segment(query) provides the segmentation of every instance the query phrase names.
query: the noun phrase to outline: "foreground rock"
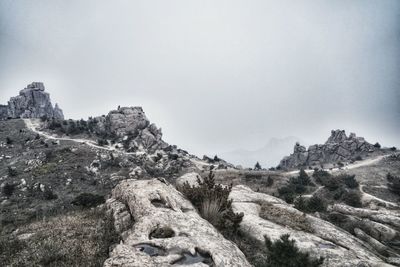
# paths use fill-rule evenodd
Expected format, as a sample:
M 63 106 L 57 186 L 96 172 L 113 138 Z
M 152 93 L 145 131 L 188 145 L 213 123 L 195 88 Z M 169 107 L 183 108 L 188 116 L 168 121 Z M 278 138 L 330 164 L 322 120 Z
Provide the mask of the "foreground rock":
M 15 118 L 40 118 L 45 117 L 51 119 L 53 118 L 58 119 L 62 119 L 64 118 L 62 110 L 58 107 L 57 103 L 53 108 L 49 94 L 45 90 L 43 83 L 39 82 L 34 82 L 30 84 L 24 89 L 20 91 L 18 96 L 12 98 L 8 101 L 8 105 L 0 105 L 0 119 Z
M 194 208 L 172 185 L 168 185 L 161 180 L 155 179 L 151 180 L 126 180 L 122 182 L 113 190 L 112 199 L 108 200 L 107 204 L 114 217 L 116 227 L 124 240 L 111 251 L 110 258 L 104 262 L 104 267 L 119 266 L 136 266 L 140 267 L 153 266 L 168 266 L 186 264 L 194 267 L 207 266 L 236 266 L 241 267 L 250 266 L 242 252 L 231 242 L 224 239 L 222 235 L 209 223 L 200 217 Z
M 307 166 L 322 167 L 331 166 L 341 162 L 343 163 L 355 160 L 377 150 L 373 145 L 369 143 L 362 137 L 357 137 L 353 132 L 347 137 L 344 130 L 332 130 L 331 135 L 328 139 L 325 144 L 317 144 L 309 146 L 308 150 L 303 146 L 298 143 L 295 145 L 293 154 L 282 159 L 279 165 L 280 168 L 285 169 L 291 169 L 301 167 L 309 167 Z
M 232 206 L 235 212 L 243 212 L 244 216 L 241 225 L 241 229 L 260 241 L 264 241 L 262 236 L 266 235 L 272 240 L 277 240 L 282 234 L 289 234 L 295 240 L 300 250 L 309 252 L 311 256 L 318 258 L 322 256 L 325 258 L 323 266 L 392 266 L 384 262 L 381 255 L 369 243 L 365 242 L 330 223 L 316 217 L 301 212 L 287 204 L 283 201 L 272 196 L 255 192 L 244 186 L 240 185 L 233 188 L 230 197 L 233 201 Z

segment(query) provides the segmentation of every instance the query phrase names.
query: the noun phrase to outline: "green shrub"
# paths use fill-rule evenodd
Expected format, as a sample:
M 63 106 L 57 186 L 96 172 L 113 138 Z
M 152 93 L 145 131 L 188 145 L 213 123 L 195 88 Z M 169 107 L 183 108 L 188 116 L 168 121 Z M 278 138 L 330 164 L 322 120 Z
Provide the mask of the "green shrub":
M 312 196 L 311 198 L 307 199 L 301 196 L 302 197 L 297 198 L 294 204 L 295 208 L 304 212 L 311 212 L 309 213 L 318 212 L 322 212 L 326 211 L 327 205 L 324 200 L 316 196 Z
M 46 187 L 43 193 L 43 199 L 46 200 L 53 200 L 58 198 L 58 196 L 50 189 Z
M 364 159 L 359 155 L 355 158 L 356 161 L 360 161 Z
M 259 162 L 256 162 L 254 169 L 255 170 L 261 170 L 262 168 Z
M 398 195 L 400 195 L 400 177 L 395 176 L 388 173 L 387 175 L 387 179 L 389 183 L 388 182 L 388 187 L 390 191 Z
M 281 236 L 277 241 L 273 242 L 265 235 L 265 244 L 267 248 L 267 258 L 264 266 L 273 267 L 293 267 L 302 266 L 313 267 L 322 265 L 324 260 L 322 257 L 318 259 L 314 259 L 310 257 L 308 253 L 301 252 L 296 245 L 294 240 L 289 239 L 290 236 L 287 234 Z
M 312 175 L 317 183 L 322 184 L 324 184 L 327 179 L 332 177 L 331 176 L 330 173 L 324 170 L 314 170 L 313 175 Z
M 98 139 L 97 144 L 100 146 L 104 146 L 108 145 L 108 141 L 104 139 Z
M 355 207 L 362 207 L 361 198 L 361 196 L 359 192 L 355 191 L 349 191 L 344 194 L 342 199 L 347 205 Z
M 310 178 L 304 170 L 305 169 L 301 169 L 298 177 L 291 177 L 288 184 L 278 189 L 279 196 L 283 199 L 288 203 L 292 203 L 296 195 L 304 193 L 308 189 L 305 187 L 310 186 L 314 186 L 316 185 L 312 182 Z
M 200 215 L 204 218 L 208 220 L 225 235 L 231 235 L 236 233 L 243 218 L 243 214 L 234 213 L 231 206 L 232 205 L 232 201 L 228 199 L 232 186 L 225 186 L 215 183 L 214 175 L 211 170 L 209 174 L 202 182 L 199 178 L 197 181 L 198 185 L 190 185 L 187 182 L 178 188 L 192 203 L 199 211 Z
M 13 184 L 5 183 L 5 184 L 2 189 L 2 193 L 6 196 L 9 197 L 14 193 L 16 186 L 17 185 Z
M 381 147 L 381 146 L 377 141 L 374 145 L 374 147 L 380 149 Z
M 9 137 L 6 137 L 6 144 L 9 145 L 13 144 L 13 140 Z
M 393 146 L 393 147 L 390 148 L 391 151 L 396 151 L 397 149 L 397 148 Z
M 266 183 L 267 187 L 271 187 L 273 185 L 274 181 L 271 176 L 268 176 L 267 181 L 267 185 Z
M 8 175 L 12 177 L 17 176 L 18 174 L 18 172 L 16 168 L 14 167 L 8 166 Z
M 74 198 L 75 199 L 70 203 L 77 206 L 87 207 L 85 208 L 93 207 L 97 206 L 105 202 L 105 197 L 100 195 L 88 193 L 83 193 Z
M 358 187 L 359 185 L 359 184 L 355 178 L 355 175 L 343 175 L 339 177 L 343 180 L 343 181 L 345 185 L 349 188 L 353 189 Z

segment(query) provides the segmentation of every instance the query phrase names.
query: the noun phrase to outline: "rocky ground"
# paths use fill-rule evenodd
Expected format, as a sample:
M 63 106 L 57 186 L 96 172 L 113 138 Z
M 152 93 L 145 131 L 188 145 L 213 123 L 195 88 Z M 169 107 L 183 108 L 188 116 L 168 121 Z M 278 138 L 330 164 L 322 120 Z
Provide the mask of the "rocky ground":
M 400 155 L 396 149 L 381 149 L 352 134 L 348 138 L 343 131 L 333 131 L 326 144 L 306 149 L 296 144 L 294 155 L 287 158 L 279 169 L 263 170 L 239 169 L 217 157 L 212 158 L 205 156 L 201 159 L 163 141 L 161 130 L 151 123 L 140 107 L 120 107 L 104 116 L 77 121 L 54 118 L 54 108 L 27 114 L 24 110 L 19 116 L 29 118 L 0 120 L 0 261 L 6 266 L 170 266 L 178 265 L 209 266 L 400 266 L 400 201 Z M 25 89 L 25 93 L 33 91 L 42 95 L 44 88 L 39 84 L 34 84 Z M 322 155 L 317 164 L 311 159 L 321 151 Z M 53 117 L 38 118 L 42 111 Z M 307 170 L 298 170 L 298 163 Z

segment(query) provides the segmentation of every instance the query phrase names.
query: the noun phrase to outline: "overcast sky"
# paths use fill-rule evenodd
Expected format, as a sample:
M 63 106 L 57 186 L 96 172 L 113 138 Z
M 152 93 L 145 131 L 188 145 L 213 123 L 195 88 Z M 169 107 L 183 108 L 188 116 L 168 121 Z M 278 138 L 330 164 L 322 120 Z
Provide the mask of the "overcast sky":
M 104 114 L 118 106 L 142 106 L 149 119 L 163 129 L 164 139 L 196 154 L 213 154 L 240 148 L 255 149 L 266 144 L 271 137 L 295 136 L 310 144 L 324 142 L 332 129 L 340 128 L 366 137 L 369 142 L 380 141 L 383 145 L 400 147 L 400 0 L 277 1 L 255 0 L 198 1 L 178 0 L 108 1 L 92 0 L 0 0 L 0 103 L 4 103 L 32 81 L 43 81 L 54 102 L 59 103 L 67 118 L 79 118 Z

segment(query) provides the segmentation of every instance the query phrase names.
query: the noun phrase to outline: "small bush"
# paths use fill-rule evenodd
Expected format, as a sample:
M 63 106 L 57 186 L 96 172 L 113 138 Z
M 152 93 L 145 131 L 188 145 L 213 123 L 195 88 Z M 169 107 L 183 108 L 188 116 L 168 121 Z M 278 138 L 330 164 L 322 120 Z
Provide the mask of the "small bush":
M 243 217 L 243 214 L 234 213 L 231 206 L 232 205 L 232 201 L 228 199 L 232 186 L 225 186 L 215 183 L 214 175 L 211 170 L 209 174 L 202 182 L 199 178 L 197 181 L 198 185 L 190 185 L 187 182 L 178 188 L 192 203 L 199 211 L 201 216 L 209 221 L 225 235 L 231 235 L 237 232 Z
M 98 139 L 97 144 L 100 146 L 104 146 L 108 145 L 108 141 L 104 139 Z
M 295 208 L 304 212 L 311 212 L 309 213 L 318 212 L 322 212 L 326 211 L 327 205 L 324 200 L 316 196 L 312 196 L 311 198 L 307 199 L 303 198 L 305 197 L 300 197 L 296 199 L 294 206 Z
M 393 146 L 393 147 L 390 148 L 391 151 L 396 151 L 397 149 L 397 148 Z
M 105 202 L 105 197 L 100 195 L 88 193 L 83 193 L 79 195 L 70 203 L 77 206 L 81 206 L 86 208 L 93 207 L 97 206 Z
M 316 182 L 320 184 L 324 184 L 327 179 L 332 177 L 331 176 L 330 173 L 324 170 L 314 170 L 313 176 Z
M 53 200 L 58 198 L 58 196 L 50 189 L 46 187 L 43 193 L 43 199 L 46 200 Z
M 342 199 L 347 205 L 355 207 L 362 207 L 361 198 L 361 196 L 359 192 L 353 191 L 349 191 L 344 194 Z
M 11 177 L 17 176 L 18 174 L 18 172 L 16 168 L 14 167 L 8 166 L 8 175 Z
M 400 177 L 394 176 L 389 173 L 387 175 L 387 179 L 389 183 L 388 182 L 388 187 L 390 191 L 400 196 Z
M 256 162 L 254 169 L 255 170 L 261 170 L 262 168 L 259 162 Z
M 304 193 L 307 189 L 306 186 L 314 186 L 316 185 L 312 182 L 310 178 L 304 170 L 305 169 L 301 169 L 298 177 L 291 177 L 288 184 L 278 189 L 278 192 L 281 198 L 285 200 L 288 203 L 293 203 L 293 201 L 296 195 Z
M 267 181 L 267 185 L 266 183 L 267 187 L 271 187 L 273 185 L 274 181 L 271 177 L 272 176 L 268 176 Z
M 322 257 L 318 259 L 314 259 L 310 257 L 308 253 L 301 252 L 295 244 L 295 241 L 288 238 L 291 237 L 287 234 L 281 236 L 277 241 L 273 242 L 267 237 L 265 235 L 265 244 L 267 248 L 267 258 L 264 266 L 273 267 L 288 267 L 301 266 L 314 267 L 322 265 L 324 260 Z
M 359 155 L 355 158 L 356 161 L 360 161 L 364 159 Z
M 7 183 L 3 186 L 2 191 L 2 192 L 5 196 L 9 197 L 12 196 L 13 192 L 14 193 L 16 186 L 15 184 L 11 184 Z
M 380 149 L 381 147 L 381 146 L 377 141 L 374 145 L 374 147 Z
M 6 137 L 6 144 L 9 145 L 13 144 L 13 140 L 9 137 Z
M 345 185 L 349 188 L 354 189 L 358 187 L 359 185 L 359 184 L 355 178 L 355 175 L 342 175 L 340 178 L 342 179 Z

